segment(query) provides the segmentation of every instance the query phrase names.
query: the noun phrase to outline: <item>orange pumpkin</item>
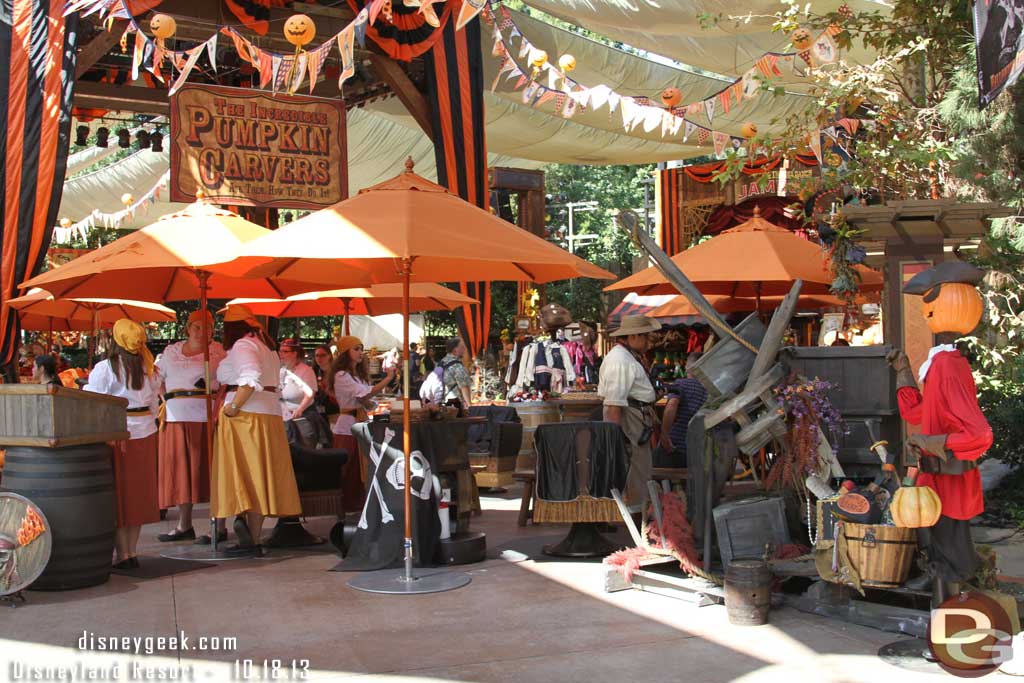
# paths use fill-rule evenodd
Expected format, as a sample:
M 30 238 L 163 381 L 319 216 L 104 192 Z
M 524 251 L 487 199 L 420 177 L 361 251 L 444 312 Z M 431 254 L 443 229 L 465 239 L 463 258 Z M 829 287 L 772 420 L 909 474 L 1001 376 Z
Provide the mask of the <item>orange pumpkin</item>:
M 746 138 L 752 138 L 756 137 L 758 132 L 758 128 L 756 124 L 748 121 L 741 126 L 741 135 Z
M 150 21 L 150 28 L 155 38 L 164 39 L 171 37 L 176 31 L 176 21 L 171 16 L 164 14 L 155 14 Z
M 316 27 L 314 22 L 309 16 L 302 14 L 294 14 L 287 19 L 284 25 L 283 32 L 285 37 L 288 42 L 298 47 L 304 46 L 313 40 L 316 34 Z
M 794 46 L 799 50 L 807 49 L 813 44 L 813 39 L 809 31 L 803 28 L 798 28 L 791 34 L 791 40 Z
M 661 100 L 665 107 L 670 108 L 677 106 L 682 101 L 682 95 L 680 90 L 675 87 L 668 87 L 663 90 L 660 95 Z
M 890 505 L 890 510 L 895 526 L 905 528 L 920 528 L 933 526 L 939 519 L 942 509 L 941 502 L 936 492 L 930 486 L 903 486 L 896 490 Z
M 983 304 L 980 294 L 973 285 L 964 283 L 943 283 L 924 294 L 922 312 L 927 321 L 929 327 L 933 333 L 951 332 L 967 334 L 974 330 L 980 321 L 983 313 Z

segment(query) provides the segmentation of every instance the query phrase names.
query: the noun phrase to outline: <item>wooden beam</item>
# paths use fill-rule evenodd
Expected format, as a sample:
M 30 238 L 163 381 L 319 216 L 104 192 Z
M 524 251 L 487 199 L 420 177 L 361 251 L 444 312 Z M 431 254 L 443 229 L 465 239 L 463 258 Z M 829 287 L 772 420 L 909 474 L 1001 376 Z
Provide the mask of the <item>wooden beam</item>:
M 90 42 L 79 49 L 76 64 L 76 78 L 80 77 L 91 68 L 118 43 L 127 25 L 127 20 L 116 20 L 111 30 L 107 31 L 102 29 Z
M 169 114 L 169 102 L 167 90 L 134 86 L 121 86 L 110 84 L 81 81 L 76 84 L 73 102 L 75 106 L 152 114 Z
M 429 105 L 424 95 L 419 91 L 399 64 L 388 56 L 374 53 L 370 57 L 374 71 L 399 99 L 428 137 L 433 138 L 432 120 Z

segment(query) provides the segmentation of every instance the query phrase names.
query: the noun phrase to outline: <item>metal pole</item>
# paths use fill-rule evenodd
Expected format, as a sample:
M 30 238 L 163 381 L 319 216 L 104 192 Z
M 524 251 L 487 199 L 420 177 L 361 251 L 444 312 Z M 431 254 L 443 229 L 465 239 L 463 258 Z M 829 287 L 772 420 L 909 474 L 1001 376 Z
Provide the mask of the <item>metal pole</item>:
M 346 298 L 342 299 L 344 310 L 344 335 L 349 337 L 350 333 L 350 300 Z
M 198 279 L 200 294 L 200 315 L 203 339 L 204 381 L 204 397 L 207 421 L 206 426 L 206 441 L 208 462 L 211 472 L 213 467 L 213 443 L 214 439 L 213 430 L 213 398 L 211 392 L 210 359 L 210 340 L 211 332 L 207 315 L 208 305 L 208 280 L 211 273 L 197 269 L 195 273 Z M 211 530 L 211 547 L 214 554 L 217 550 L 217 524 L 212 512 L 214 507 L 213 498 L 216 494 L 215 490 L 211 490 L 211 516 L 210 520 Z
M 401 263 L 402 285 L 403 345 L 402 349 L 403 367 L 403 448 L 405 460 L 404 473 L 404 521 L 405 527 L 404 550 L 405 581 L 410 582 L 414 580 L 412 573 L 413 553 L 412 522 L 411 469 L 411 435 L 410 394 L 411 389 L 410 376 L 409 338 L 410 294 L 411 258 L 403 258 Z

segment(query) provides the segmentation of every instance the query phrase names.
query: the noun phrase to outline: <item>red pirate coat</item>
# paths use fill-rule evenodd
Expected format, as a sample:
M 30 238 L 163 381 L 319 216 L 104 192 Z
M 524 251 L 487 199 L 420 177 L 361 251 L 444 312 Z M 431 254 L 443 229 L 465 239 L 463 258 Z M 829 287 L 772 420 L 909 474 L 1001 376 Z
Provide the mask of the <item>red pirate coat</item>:
M 992 431 L 978 404 L 976 388 L 969 364 L 957 350 L 935 352 L 923 378 L 922 390 L 912 387 L 901 387 L 897 395 L 900 414 L 909 424 L 920 425 L 923 435 L 947 434 L 946 447 L 957 459 L 975 461 L 988 450 L 993 441 Z M 979 469 L 974 469 L 958 475 L 920 473 L 917 483 L 933 487 L 942 502 L 942 514 L 953 519 L 968 520 L 984 511 L 984 503 Z

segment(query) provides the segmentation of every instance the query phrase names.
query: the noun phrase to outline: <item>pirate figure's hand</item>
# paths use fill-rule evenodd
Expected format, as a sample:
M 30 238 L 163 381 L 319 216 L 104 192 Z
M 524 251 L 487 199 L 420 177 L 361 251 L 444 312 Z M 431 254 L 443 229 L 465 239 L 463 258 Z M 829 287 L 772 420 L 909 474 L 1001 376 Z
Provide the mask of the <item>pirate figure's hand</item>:
M 885 356 L 890 365 L 896 372 L 896 379 L 897 389 L 906 387 L 917 388 L 917 382 L 911 369 L 909 360 L 905 352 L 899 349 L 895 349 Z
M 908 438 L 907 444 L 920 451 L 922 455 L 928 455 L 940 458 L 943 461 L 948 461 L 948 456 L 946 446 L 947 435 L 943 434 L 939 435 L 932 435 L 914 434 Z

